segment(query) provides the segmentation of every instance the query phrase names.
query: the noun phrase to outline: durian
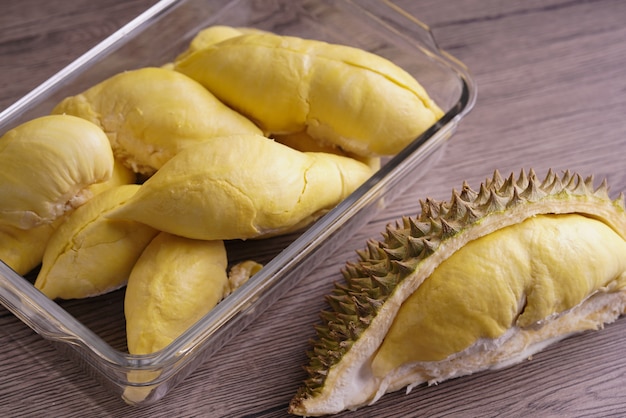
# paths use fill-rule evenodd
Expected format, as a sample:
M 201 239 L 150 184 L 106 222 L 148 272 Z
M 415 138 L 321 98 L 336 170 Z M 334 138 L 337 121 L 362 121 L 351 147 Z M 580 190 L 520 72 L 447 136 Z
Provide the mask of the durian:
M 223 241 L 218 240 L 210 241 L 189 239 L 161 232 L 149 243 L 137 261 L 129 277 L 124 302 L 128 350 L 132 354 L 146 354 L 158 351 L 168 345 L 216 305 L 231 290 L 227 274 L 227 255 Z
M 290 413 L 307 416 L 327 415 L 372 404 L 387 392 L 430 384 L 488 369 L 497 369 L 521 362 L 549 344 L 581 331 L 601 328 L 619 317 L 626 310 L 626 217 L 623 194 L 613 201 L 609 196 L 606 180 L 595 188 L 592 177 L 585 178 L 567 171 L 558 176 L 551 169 L 541 181 L 532 170 L 527 174 L 524 170 L 503 180 L 497 171 L 475 191 L 466 182 L 448 201 L 422 200 L 420 216 L 403 218 L 394 225 L 388 225 L 381 241 L 370 240 L 356 262 L 349 262 L 343 270 L 344 283 L 338 283 L 327 299 L 330 308 L 322 312 L 306 370 L 309 376 L 290 404 Z
M 84 118 L 101 127 L 109 137 L 115 157 L 138 174 L 151 175 L 181 150 L 210 137 L 233 134 L 261 133 L 260 129 L 249 120 L 226 106 L 200 84 L 183 74 L 162 68 L 147 67 L 119 73 L 91 87 L 80 94 L 66 98 L 54 107 L 52 114 L 69 114 Z
M 40 225 L 53 223 L 58 218 L 89 200 L 94 194 L 88 189 L 91 185 L 109 180 L 112 175 L 114 160 L 110 144 L 104 132 L 95 124 L 73 116 L 61 115 L 51 115 L 30 120 L 6 132 L 0 139 L 0 223 L 22 229 L 29 229 Z
M 53 234 L 57 226 L 63 221 L 64 217 L 60 217 L 50 224 L 46 223 L 26 230 L 7 225 L 0 225 L 0 259 L 16 272 L 18 275 L 25 275 L 31 271 L 41 263 L 48 241 Z
M 113 187 L 99 193 L 86 203 L 74 211 L 54 232 L 50 238 L 43 254 L 42 265 L 35 282 L 34 286 L 51 299 L 76 299 L 100 295 L 124 286 L 135 263 L 142 252 L 158 231 L 144 224 L 131 221 L 108 219 L 106 214 L 125 204 L 140 188 L 136 183 Z
M 137 194 L 124 205 L 107 215 L 112 218 L 133 220 L 147 224 L 158 230 L 193 239 L 216 240 L 262 238 L 290 232 L 303 228 L 330 210 L 371 176 L 373 170 L 363 163 L 347 157 L 324 153 L 303 153 L 259 135 L 233 135 L 208 139 L 179 153 L 143 184 Z
M 254 121 L 268 135 L 285 135 L 304 131 L 317 140 L 340 147 L 347 152 L 363 156 L 379 156 L 397 153 L 442 117 L 443 113 L 419 82 L 407 72 L 381 56 L 356 48 L 313 40 L 267 33 L 247 33 L 211 44 L 176 60 L 174 69 L 200 82 L 226 104 Z
M 193 240 L 161 232 L 147 247 L 132 272 L 126 292 L 124 303 L 126 321 L 128 350 L 132 354 L 146 354 L 156 352 L 171 343 L 224 298 L 234 291 L 262 268 L 262 264 L 249 260 L 234 264 L 226 277 L 227 255 L 223 241 L 213 241 Z M 128 370 L 127 380 L 137 385 L 128 385 L 124 390 L 122 397 L 128 404 L 135 404 L 145 400 L 150 393 L 159 386 L 154 384 L 162 370 Z
M 254 275 L 260 271 L 263 267 L 263 265 L 253 260 L 246 260 L 233 265 L 228 273 L 229 288 L 229 292 L 224 296 L 227 296 L 246 282 Z
M 176 57 L 176 62 L 183 59 L 197 51 L 205 48 L 209 46 L 231 38 L 251 33 L 267 33 L 259 29 L 243 27 L 234 27 L 222 25 L 213 25 L 199 31 L 192 39 L 187 49 Z

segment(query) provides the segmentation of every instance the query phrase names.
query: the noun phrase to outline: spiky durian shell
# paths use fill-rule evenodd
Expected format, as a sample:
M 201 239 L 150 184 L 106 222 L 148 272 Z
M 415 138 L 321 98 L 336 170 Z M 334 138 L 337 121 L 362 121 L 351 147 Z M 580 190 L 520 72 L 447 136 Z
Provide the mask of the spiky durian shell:
M 362 351 L 357 345 L 371 344 L 369 331 L 381 316 L 380 321 L 388 320 L 408 296 L 413 293 L 438 265 L 468 242 L 540 214 L 578 213 L 601 220 L 626 240 L 626 218 L 623 193 L 614 201 L 609 197 L 606 179 L 596 188 L 591 176 L 586 178 L 566 171 L 559 176 L 550 169 L 542 181 L 531 169 L 527 174 L 523 169 L 518 176 L 512 174 L 504 180 L 497 171 L 475 191 L 465 181 L 460 191 L 453 190 L 451 199 L 447 201 L 421 200 L 421 214 L 416 217 L 403 217 L 401 221 L 387 227 L 381 241 L 370 240 L 364 250 L 358 251 L 359 261 L 348 263 L 342 271 L 344 282 L 336 284 L 331 294 L 326 297 L 330 309 L 321 312 L 322 324 L 316 326 L 317 335 L 309 354 L 309 363 L 305 368 L 309 376 L 290 404 L 290 412 L 302 415 L 319 415 L 307 407 L 308 402 L 323 395 L 329 373 L 333 373 L 352 352 Z

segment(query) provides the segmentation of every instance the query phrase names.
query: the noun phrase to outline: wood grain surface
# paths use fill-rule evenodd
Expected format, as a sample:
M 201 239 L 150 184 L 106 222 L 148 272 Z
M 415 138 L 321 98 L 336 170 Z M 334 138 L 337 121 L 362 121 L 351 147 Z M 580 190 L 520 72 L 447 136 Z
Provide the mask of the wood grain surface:
M 626 2 L 619 0 L 533 0 L 529 1 L 469 0 L 460 1 L 404 0 L 398 3 L 431 26 L 440 46 L 468 66 L 480 89 L 476 106 L 462 123 L 444 154 L 422 181 L 356 234 L 332 257 L 321 262 L 318 268 L 167 395 L 160 403 L 143 408 L 132 408 L 110 394 L 4 308 L 0 306 L 0 416 L 153 417 L 197 416 L 210 417 L 284 417 L 289 401 L 305 377 L 302 367 L 319 310 L 325 307 L 323 297 L 340 278 L 339 270 L 369 238 L 378 238 L 388 220 L 418 213 L 420 197 L 448 198 L 453 187 L 458 188 L 464 179 L 476 186 L 496 169 L 505 175 L 532 167 L 541 175 L 550 167 L 558 171 L 568 169 L 608 179 L 613 195 L 626 188 Z M 626 398 L 621 390 L 626 383 L 626 317 L 598 332 L 590 332 L 571 337 L 534 356 L 531 360 L 498 372 L 484 372 L 446 382 L 437 386 L 416 388 L 408 395 L 402 391 L 386 395 L 372 407 L 338 415 L 346 417 L 587 416 L 626 416 Z M 154 0 L 24 0 L 0 2 L 0 110 L 5 108 L 149 6 Z

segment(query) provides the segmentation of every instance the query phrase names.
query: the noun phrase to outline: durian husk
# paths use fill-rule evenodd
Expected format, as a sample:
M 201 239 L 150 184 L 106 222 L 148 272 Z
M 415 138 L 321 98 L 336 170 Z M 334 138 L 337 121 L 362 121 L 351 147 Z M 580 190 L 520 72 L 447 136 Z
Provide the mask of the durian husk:
M 405 217 L 398 223 L 388 226 L 381 242 L 370 240 L 365 250 L 359 252 L 359 261 L 348 264 L 343 271 L 344 283 L 338 284 L 327 298 L 330 308 L 321 314 L 322 324 L 315 327 L 317 334 L 305 369 L 309 375 L 290 404 L 289 413 L 315 417 L 372 404 L 386 393 L 407 387 L 407 391 L 424 383 L 431 384 L 483 370 L 501 368 L 520 362 L 554 342 L 581 331 L 600 328 L 623 314 L 626 307 L 626 291 L 620 286 L 608 286 L 594 292 L 567 311 L 553 314 L 524 329 L 513 326 L 499 338 L 482 338 L 473 345 L 442 360 L 410 363 L 397 368 L 384 376 L 374 376 L 372 363 L 403 304 L 432 274 L 438 266 L 470 242 L 542 214 L 578 214 L 601 221 L 626 241 L 626 217 L 623 194 L 613 201 L 609 196 L 606 179 L 596 189 L 592 176 L 586 178 L 566 171 L 560 176 L 550 169 L 544 179 L 540 180 L 532 169 L 527 174 L 523 169 L 518 176 L 512 174 L 504 180 L 496 170 L 492 178 L 485 181 L 477 192 L 464 183 L 460 192 L 453 190 L 451 200 L 442 202 L 430 199 L 421 201 L 421 214 L 416 218 Z M 620 281 L 626 277 L 623 271 Z

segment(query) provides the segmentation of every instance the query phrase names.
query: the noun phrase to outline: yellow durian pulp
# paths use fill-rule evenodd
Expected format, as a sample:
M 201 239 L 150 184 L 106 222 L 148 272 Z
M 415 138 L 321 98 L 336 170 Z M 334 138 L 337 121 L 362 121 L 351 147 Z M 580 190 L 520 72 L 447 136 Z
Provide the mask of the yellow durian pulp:
M 250 33 L 263 33 L 264 31 L 255 28 L 239 27 L 234 27 L 222 25 L 214 25 L 201 30 L 193 37 L 187 49 L 176 57 L 176 61 L 181 60 L 186 57 L 199 50 L 201 50 L 212 45 L 228 39 Z
M 42 265 L 35 282 L 35 287 L 52 299 L 72 299 L 96 296 L 119 288 L 125 285 L 132 268 L 145 247 L 158 232 L 145 224 L 130 221 L 107 219 L 107 213 L 124 204 L 138 191 L 140 185 L 130 184 L 111 188 L 98 194 L 71 214 L 63 224 L 58 227 L 51 237 L 43 255 Z
M 183 149 L 207 138 L 229 134 L 261 133 L 260 129 L 249 120 L 226 106 L 200 84 L 181 73 L 162 68 L 147 67 L 119 73 L 75 96 L 67 97 L 52 110 L 56 114 L 64 113 L 82 117 L 102 127 L 108 136 L 116 158 L 138 173 L 151 175 L 167 161 Z
M 440 361 L 471 346 L 482 338 L 497 339 L 512 327 L 528 328 L 574 307 L 596 292 L 621 291 L 626 285 L 626 241 L 605 224 L 597 220 L 576 214 L 537 216 L 470 242 L 440 264 L 416 291 L 403 303 L 371 364 L 375 376 L 384 376 L 395 368 L 411 362 Z
M 72 210 L 91 198 L 93 193 L 88 190 L 89 186 L 106 181 L 111 177 L 114 163 L 111 147 L 105 134 L 97 125 L 77 117 L 64 115 L 51 115 L 30 120 L 5 133 L 0 139 L 0 223 L 23 229 L 28 229 L 44 224 L 53 222 L 67 212 Z
M 168 345 L 216 305 L 230 290 L 227 274 L 227 258 L 224 242 L 217 240 L 213 241 L 195 240 L 160 232 L 149 244 L 139 258 L 130 275 L 126 290 L 124 304 L 128 349 L 131 354 L 146 354 L 158 351 Z
M 216 240 L 257 238 L 289 232 L 302 228 L 320 217 L 360 186 L 373 172 L 370 167 L 351 158 L 325 153 L 303 153 L 259 135 L 235 135 L 209 139 L 178 154 L 142 185 L 137 194 L 125 205 L 109 215 L 119 219 L 127 219 L 145 223 L 159 230 L 194 239 Z
M 203 84 L 225 103 L 253 120 L 269 135 L 282 135 L 305 131 L 318 140 L 339 146 L 346 151 L 363 156 L 375 156 L 395 154 L 436 122 L 443 114 L 424 89 L 410 74 L 384 58 L 360 49 L 318 41 L 265 33 L 252 33 L 233 37 L 200 49 L 176 61 L 174 68 Z
M 0 225 L 0 259 L 15 271 L 18 275 L 25 275 L 31 271 L 41 263 L 45 250 L 49 240 L 56 228 L 62 221 L 64 217 L 60 217 L 52 223 L 48 224 L 43 224 L 26 230 L 7 225 Z

